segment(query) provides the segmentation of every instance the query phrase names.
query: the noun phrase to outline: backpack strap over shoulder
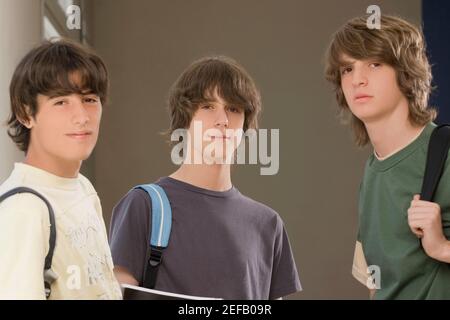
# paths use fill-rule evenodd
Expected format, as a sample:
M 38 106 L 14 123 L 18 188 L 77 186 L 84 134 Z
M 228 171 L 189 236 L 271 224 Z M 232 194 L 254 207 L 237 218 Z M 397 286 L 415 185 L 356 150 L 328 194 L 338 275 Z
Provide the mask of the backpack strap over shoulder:
M 56 241 L 56 228 L 54 212 L 52 207 L 46 198 L 36 191 L 32 189 L 25 187 L 18 187 L 11 190 L 0 196 L 0 202 L 14 195 L 22 193 L 30 193 L 34 195 L 43 200 L 47 207 L 48 208 L 50 225 L 49 250 L 45 258 L 44 269 L 44 283 L 46 298 L 49 299 L 51 292 L 51 284 L 56 280 L 57 276 L 51 269 L 53 255 L 55 247 Z
M 436 127 L 431 134 L 428 148 L 426 165 L 421 192 L 421 200 L 428 201 L 432 201 L 444 169 L 450 145 L 450 125 L 444 124 Z
M 146 263 L 143 284 L 145 288 L 154 288 L 155 286 L 158 269 L 162 261 L 163 250 L 168 246 L 170 236 L 172 221 L 172 213 L 169 200 L 164 190 L 159 186 L 155 184 L 147 184 L 145 185 L 140 185 L 135 187 L 135 189 L 141 189 L 147 192 L 151 199 L 152 209 L 152 223 L 149 238 L 150 240 L 148 252 L 148 259 Z

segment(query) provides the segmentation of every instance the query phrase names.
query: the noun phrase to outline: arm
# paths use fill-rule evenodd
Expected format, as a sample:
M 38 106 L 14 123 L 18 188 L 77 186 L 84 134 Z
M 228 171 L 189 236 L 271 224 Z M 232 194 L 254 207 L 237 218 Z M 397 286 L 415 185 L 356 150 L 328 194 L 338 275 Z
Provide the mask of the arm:
M 272 275 L 270 288 L 269 299 L 281 299 L 291 294 L 302 290 L 295 261 L 292 252 L 288 236 L 283 222 L 277 214 L 277 216 L 275 228 L 274 251 Z
M 134 277 L 126 268 L 119 266 L 115 266 L 114 269 L 114 273 L 116 277 L 120 284 L 128 284 L 136 286 L 140 285 L 139 284 L 138 282 Z
M 114 264 L 114 273 L 119 282 L 134 285 L 141 284 L 146 260 L 147 249 L 150 226 L 151 202 L 144 190 L 133 190 L 120 200 L 118 204 L 114 207 L 110 229 L 110 244 L 112 256 Z

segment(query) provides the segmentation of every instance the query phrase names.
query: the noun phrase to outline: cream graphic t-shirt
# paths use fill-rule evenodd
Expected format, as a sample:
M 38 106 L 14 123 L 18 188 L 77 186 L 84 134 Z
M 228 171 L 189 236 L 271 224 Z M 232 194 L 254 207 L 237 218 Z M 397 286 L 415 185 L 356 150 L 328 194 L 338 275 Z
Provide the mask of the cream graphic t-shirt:
M 56 244 L 51 269 L 59 276 L 52 286 L 50 299 L 121 299 L 120 287 L 113 273 L 113 265 L 99 199 L 95 190 L 89 180 L 80 174 L 74 179 L 58 177 L 38 168 L 21 163 L 16 163 L 11 175 L 0 187 L 0 195 L 16 187 L 22 186 L 32 188 L 44 196 L 51 204 L 55 213 L 56 229 Z M 44 261 L 49 249 L 50 220 L 47 205 L 35 195 L 24 193 L 12 196 L 0 203 L 0 299 L 45 299 L 43 276 Z

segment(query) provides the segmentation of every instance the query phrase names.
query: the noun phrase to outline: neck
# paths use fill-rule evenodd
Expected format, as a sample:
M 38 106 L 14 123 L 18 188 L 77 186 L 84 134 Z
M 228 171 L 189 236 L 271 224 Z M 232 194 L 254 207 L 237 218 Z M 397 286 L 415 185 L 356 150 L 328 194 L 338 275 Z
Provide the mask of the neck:
M 33 150 L 28 150 L 27 154 L 25 158 L 24 163 L 43 170 L 60 177 L 67 178 L 77 178 L 82 162 L 81 160 L 73 161 L 65 161 L 61 159 L 57 159 L 50 157 L 46 157 L 32 151 Z
M 392 153 L 405 147 L 420 133 L 424 126 L 419 126 L 413 125 L 407 117 L 398 118 L 396 117 L 392 117 L 387 119 L 383 119 L 379 121 L 375 121 L 365 124 L 370 140 L 377 155 L 382 158 L 392 154 Z
M 226 191 L 232 188 L 230 168 L 230 165 L 222 165 L 216 164 L 212 165 L 200 164 L 183 164 L 178 170 L 173 173 L 170 177 L 193 185 L 204 189 L 221 192 Z

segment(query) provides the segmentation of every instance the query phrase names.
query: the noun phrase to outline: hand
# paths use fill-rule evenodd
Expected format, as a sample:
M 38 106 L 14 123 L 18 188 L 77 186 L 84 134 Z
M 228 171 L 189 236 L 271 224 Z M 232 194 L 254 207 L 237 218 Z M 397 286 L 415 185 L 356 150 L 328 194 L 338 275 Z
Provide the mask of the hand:
M 443 233 L 440 206 L 436 203 L 420 200 L 420 195 L 415 195 L 408 210 L 408 223 L 413 233 L 422 240 L 422 245 L 427 255 L 435 259 L 442 261 L 443 254 L 449 255 L 444 251 L 448 250 L 448 242 Z

